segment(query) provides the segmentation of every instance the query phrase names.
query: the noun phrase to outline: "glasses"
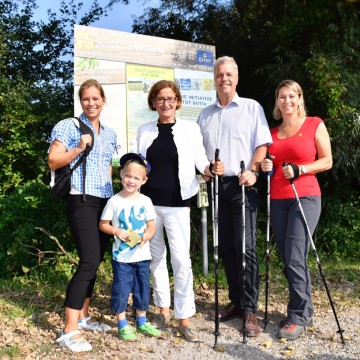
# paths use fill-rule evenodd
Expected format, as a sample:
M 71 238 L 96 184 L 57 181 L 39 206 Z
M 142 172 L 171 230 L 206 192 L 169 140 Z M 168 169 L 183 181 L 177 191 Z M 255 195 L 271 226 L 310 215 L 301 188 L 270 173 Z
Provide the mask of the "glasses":
M 173 104 L 177 101 L 177 97 L 168 97 L 166 98 L 155 98 L 156 103 L 160 105 L 164 104 L 166 100 L 169 104 Z

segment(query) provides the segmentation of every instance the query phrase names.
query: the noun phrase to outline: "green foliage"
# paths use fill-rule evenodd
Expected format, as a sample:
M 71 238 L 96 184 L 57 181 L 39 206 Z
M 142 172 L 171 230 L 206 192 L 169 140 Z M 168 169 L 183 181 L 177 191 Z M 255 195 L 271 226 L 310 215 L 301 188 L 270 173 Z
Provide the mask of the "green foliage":
M 350 198 L 346 199 L 346 194 L 339 194 L 339 196 L 330 196 L 326 197 L 325 205 L 321 217 L 319 227 L 317 232 L 318 238 L 317 246 L 323 253 L 335 258 L 336 259 L 345 258 L 358 261 L 360 252 L 360 245 L 359 241 L 360 235 L 360 203 L 359 196 L 355 194 L 350 195 Z
M 17 359 L 21 352 L 18 345 L 12 345 L 10 346 L 1 348 L 0 351 L 0 357 L 5 359 Z
M 135 19 L 133 30 L 138 33 L 215 45 L 218 56 L 227 55 L 235 57 L 239 66 L 239 95 L 256 99 L 263 105 L 272 127 L 271 113 L 274 102 L 274 90 L 280 80 L 291 77 L 302 85 L 310 114 L 319 116 L 325 120 L 331 138 L 334 162 L 333 169 L 318 176 L 326 200 L 317 234 L 317 246 L 323 254 L 358 259 L 360 254 L 358 242 L 360 217 L 358 200 L 360 185 L 358 174 L 360 163 L 360 51 L 359 2 L 323 0 L 301 2 L 294 0 L 196 1 L 162 0 L 158 8 L 145 9 L 143 16 Z M 2 0 L 0 4 L 0 256 L 0 273 L 5 277 L 31 269 L 27 276 L 35 276 L 37 269 L 47 268 L 63 274 L 65 283 L 74 269 L 66 258 L 46 251 L 58 252 L 56 243 L 35 227 L 41 227 L 51 232 L 72 255 L 76 255 L 67 224 L 64 203 L 53 199 L 48 188 L 47 143 L 53 124 L 73 113 L 73 94 L 72 29 L 74 24 L 87 25 L 111 11 L 114 4 L 128 1 L 110 0 L 101 8 L 96 0 L 91 2 L 85 12 L 83 3 L 62 0 L 58 15 L 49 10 L 47 20 L 33 21 L 33 12 L 37 5 L 36 0 Z M 194 207 L 192 212 L 193 232 L 191 253 L 195 272 L 199 274 L 202 268 L 200 210 Z M 259 212 L 258 235 L 259 257 L 263 264 L 265 248 L 265 198 L 261 199 Z M 213 261 L 212 232 L 209 209 L 208 220 L 208 243 L 210 272 Z M 122 185 L 115 168 L 114 190 L 119 191 Z M 96 66 L 92 59 L 84 59 L 84 66 Z M 45 281 L 45 272 L 41 271 L 41 281 Z M 28 256 L 36 253 L 41 256 Z
M 18 273 L 22 273 L 22 267 L 32 268 L 38 265 L 51 264 L 49 258 L 53 258 L 55 253 L 59 251 L 57 245 L 47 236 L 35 228 L 42 227 L 53 233 L 58 239 L 62 245 L 70 251 L 74 247 L 70 241 L 71 237 L 67 224 L 65 213 L 65 203 L 61 201 L 55 201 L 47 185 L 43 184 L 41 180 L 37 179 L 29 182 L 23 187 L 17 189 L 12 196 L 3 196 L 0 200 L 0 271 L 3 277 L 11 274 Z M 47 255 L 46 251 L 53 252 Z

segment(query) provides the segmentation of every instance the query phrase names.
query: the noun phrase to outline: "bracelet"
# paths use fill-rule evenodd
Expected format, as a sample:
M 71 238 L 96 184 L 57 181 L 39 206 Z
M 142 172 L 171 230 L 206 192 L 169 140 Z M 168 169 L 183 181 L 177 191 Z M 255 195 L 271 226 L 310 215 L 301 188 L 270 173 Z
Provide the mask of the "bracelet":
M 259 172 L 256 170 L 251 170 L 251 171 L 258 179 L 259 175 Z

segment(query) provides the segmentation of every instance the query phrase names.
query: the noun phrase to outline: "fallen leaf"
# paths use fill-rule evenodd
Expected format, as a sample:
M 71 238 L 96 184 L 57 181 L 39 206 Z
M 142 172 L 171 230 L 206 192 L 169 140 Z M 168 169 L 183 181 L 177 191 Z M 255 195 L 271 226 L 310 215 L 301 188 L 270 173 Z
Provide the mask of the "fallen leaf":
M 289 350 L 284 350 L 279 352 L 281 353 L 281 354 L 287 357 L 291 357 L 294 356 L 294 352 Z
M 149 349 L 145 346 L 141 346 L 139 349 L 140 352 L 147 352 L 148 350 Z
M 264 347 L 266 348 L 270 348 L 272 346 L 273 342 L 269 340 L 263 342 L 259 345 Z
M 182 340 L 180 337 L 175 339 L 172 341 L 173 346 L 174 345 L 175 346 L 179 345 L 182 341 Z

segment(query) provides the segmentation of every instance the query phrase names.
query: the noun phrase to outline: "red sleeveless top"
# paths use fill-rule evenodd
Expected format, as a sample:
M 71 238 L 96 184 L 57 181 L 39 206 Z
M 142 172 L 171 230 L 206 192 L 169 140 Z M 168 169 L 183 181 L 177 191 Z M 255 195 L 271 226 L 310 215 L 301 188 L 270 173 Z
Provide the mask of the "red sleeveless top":
M 274 170 L 270 185 L 271 185 L 270 197 L 273 199 L 284 199 L 295 198 L 294 192 L 289 180 L 285 178 L 281 170 L 283 162 L 294 163 L 299 166 L 308 164 L 314 162 L 317 158 L 317 152 L 315 140 L 315 134 L 318 126 L 323 120 L 317 117 L 307 117 L 298 132 L 289 138 L 281 139 L 277 137 L 278 131 L 278 127 L 270 129 L 273 141 L 269 148 L 270 155 L 275 156 L 273 160 Z M 305 174 L 294 180 L 294 184 L 298 193 L 299 197 L 306 196 L 321 196 L 321 191 L 315 174 Z

